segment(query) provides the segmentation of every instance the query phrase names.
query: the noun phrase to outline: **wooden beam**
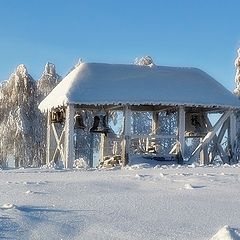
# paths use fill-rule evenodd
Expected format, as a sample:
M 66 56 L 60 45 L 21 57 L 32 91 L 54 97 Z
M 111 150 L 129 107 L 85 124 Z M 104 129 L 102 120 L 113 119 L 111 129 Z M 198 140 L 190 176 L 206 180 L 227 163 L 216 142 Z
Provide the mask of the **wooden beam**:
M 232 157 L 231 161 L 234 162 L 236 162 L 236 158 L 237 148 L 236 144 L 237 134 L 237 123 L 236 114 L 233 112 L 230 116 L 229 137 L 229 143 L 232 153 Z
M 166 139 L 177 138 L 177 136 L 173 134 L 171 135 L 160 134 L 156 135 L 155 134 L 151 135 L 147 134 L 149 135 L 143 134 L 139 134 L 139 135 L 137 134 L 133 134 L 135 135 L 131 135 L 131 139 L 141 139 L 139 138 L 144 139 L 150 138 L 151 140 L 151 138 L 160 139 Z
M 185 110 L 183 106 L 181 106 L 179 107 L 178 122 L 178 140 L 180 144 L 180 149 L 182 157 L 184 158 L 185 146 Z
M 219 155 L 223 163 L 228 163 L 228 157 L 221 144 L 221 142 L 224 136 L 224 134 L 228 126 L 228 119 L 227 119 L 222 126 L 219 132 L 218 136 L 215 134 L 212 140 L 213 142 L 213 147 L 211 153 L 208 154 L 211 156 L 208 156 L 209 162 L 210 163 L 212 162 L 217 155 Z M 205 114 L 205 122 L 206 120 L 208 130 L 210 130 L 212 129 L 212 125 L 208 117 Z
M 60 135 L 60 136 L 59 138 L 54 124 L 52 124 L 52 128 L 55 138 L 56 144 L 56 148 L 52 158 L 52 161 L 54 161 L 57 153 L 59 150 L 62 160 L 63 162 L 64 160 L 64 154 L 62 146 L 63 139 L 65 131 L 65 125 Z
M 56 142 L 54 140 L 52 128 L 51 117 L 51 111 L 48 111 L 47 116 L 47 143 L 46 160 L 46 164 L 49 165 L 52 161 L 54 153 L 54 151 L 56 147 Z
M 217 138 L 218 138 L 218 143 L 221 143 L 226 131 L 229 127 L 229 117 L 224 123 L 221 128 Z
M 209 164 L 208 147 L 207 149 L 208 146 L 205 146 L 200 152 L 200 164 L 203 165 Z
M 70 170 L 73 166 L 74 156 L 74 142 L 73 138 L 74 132 L 74 109 L 73 105 L 68 105 L 66 111 L 65 130 L 65 142 L 64 147 L 65 149 L 64 154 L 65 152 L 64 167 L 66 168 L 70 168 Z
M 223 162 L 224 163 L 228 163 L 229 165 L 229 160 L 227 155 L 225 151 L 223 149 L 221 144 L 220 143 L 216 143 L 218 144 L 216 145 L 218 150 L 219 155 L 221 158 Z
M 158 111 L 154 111 L 153 113 L 152 111 L 152 134 L 155 134 L 156 135 L 159 128 L 159 113 Z
M 100 151 L 99 155 L 100 161 L 103 161 L 104 159 L 104 154 L 105 150 L 104 152 L 105 144 L 105 137 L 106 139 L 105 134 L 101 134 L 100 139 Z
M 123 135 L 122 146 L 122 165 L 125 166 L 129 163 L 130 146 L 131 128 L 131 111 L 128 107 L 127 104 L 124 109 L 124 119 L 123 117 L 124 123 Z
M 193 152 L 188 161 L 189 164 L 193 163 L 195 154 L 196 155 L 199 154 L 199 153 L 213 138 L 216 134 L 219 129 L 224 123 L 231 114 L 231 111 L 228 111 L 224 113 L 214 126 L 212 130 L 206 134 L 206 135 L 202 141 Z

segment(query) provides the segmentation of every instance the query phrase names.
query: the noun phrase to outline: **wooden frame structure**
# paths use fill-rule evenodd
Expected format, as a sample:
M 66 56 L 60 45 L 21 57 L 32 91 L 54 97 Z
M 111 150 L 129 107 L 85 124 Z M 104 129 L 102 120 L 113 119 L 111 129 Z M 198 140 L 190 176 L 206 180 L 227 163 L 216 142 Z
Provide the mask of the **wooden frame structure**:
M 205 72 L 195 68 L 185 68 L 161 66 L 142 66 L 118 64 L 92 63 L 81 63 L 73 69 L 39 105 L 40 110 L 48 113 L 47 148 L 47 165 L 61 160 L 65 168 L 72 168 L 75 159 L 74 150 L 74 134 L 75 116 L 78 111 L 88 111 L 96 112 L 104 110 L 107 116 L 95 116 L 94 125 L 86 127 L 86 131 L 90 131 L 92 136 L 100 133 L 100 151 L 99 155 L 101 160 L 112 151 L 120 157 L 123 167 L 131 161 L 132 144 L 141 139 L 146 145 L 146 149 L 153 154 L 155 150 L 151 143 L 159 141 L 165 142 L 175 140 L 169 151 L 170 155 L 174 153 L 179 164 L 186 163 L 190 164 L 199 159 L 201 164 L 207 164 L 213 162 L 217 155 L 225 163 L 231 163 L 238 160 L 236 118 L 237 112 L 240 107 L 238 99 L 230 92 Z M 107 114 L 111 110 L 121 111 L 123 115 L 121 135 L 116 139 L 111 138 L 105 122 L 104 126 L 105 130 L 99 130 L 96 123 L 108 119 Z M 152 112 L 151 134 L 139 134 L 133 133 L 131 116 L 133 111 Z M 169 134 L 160 132 L 161 124 L 159 112 L 174 112 L 177 119 L 176 132 Z M 198 146 L 187 156 L 189 149 L 187 144 L 188 138 L 197 138 Z M 217 120 L 215 124 L 209 115 L 213 113 L 217 114 Z M 93 151 L 90 152 L 89 166 L 93 165 Z M 59 120 L 60 112 L 64 113 L 64 118 Z M 92 140 L 89 148 L 93 148 L 94 143 Z M 53 115 L 57 108 L 57 113 L 53 119 Z M 120 144 L 121 153 L 117 151 Z M 221 146 L 224 141 L 226 146 Z M 111 146 L 112 150 L 106 151 Z M 111 142 L 115 143 L 110 146 Z
M 123 130 L 121 136 L 117 139 L 121 141 L 121 155 L 122 165 L 125 166 L 131 162 L 131 141 L 135 139 L 153 139 L 176 138 L 176 143 L 171 152 L 175 152 L 176 156 L 181 155 L 182 161 L 176 158 L 179 163 L 191 164 L 199 158 L 201 164 L 208 164 L 214 161 L 215 157 L 219 156 L 224 163 L 231 163 L 236 161 L 236 115 L 234 111 L 230 109 L 216 108 L 210 108 L 179 106 L 140 106 L 128 105 L 130 104 L 116 106 L 102 105 L 97 107 L 90 105 L 75 105 L 71 104 L 62 108 L 65 114 L 64 122 L 56 123 L 51 121 L 52 112 L 48 112 L 47 152 L 47 159 L 46 163 L 49 164 L 60 160 L 63 162 L 64 168 L 72 168 L 75 159 L 73 138 L 74 132 L 74 115 L 81 109 L 92 111 L 99 111 L 103 109 L 107 111 L 114 109 L 123 112 Z M 205 136 L 201 136 L 199 144 L 188 158 L 184 157 L 185 153 L 186 138 L 190 137 L 186 133 L 186 113 L 190 112 L 201 113 L 204 115 L 205 125 L 208 130 Z M 131 111 L 145 111 L 152 112 L 152 133 L 139 135 L 133 134 L 131 130 Z M 164 111 L 166 109 L 178 112 L 177 131 L 177 135 L 171 135 L 157 134 L 157 130 L 159 126 L 159 112 Z M 105 155 L 104 149 L 108 143 L 109 137 L 101 132 L 100 153 L 100 158 L 102 161 Z M 216 123 L 212 125 L 207 113 L 219 113 L 219 118 Z M 221 143 L 225 135 L 227 135 L 227 150 L 222 147 Z M 94 160 L 90 159 L 89 165 L 92 166 Z

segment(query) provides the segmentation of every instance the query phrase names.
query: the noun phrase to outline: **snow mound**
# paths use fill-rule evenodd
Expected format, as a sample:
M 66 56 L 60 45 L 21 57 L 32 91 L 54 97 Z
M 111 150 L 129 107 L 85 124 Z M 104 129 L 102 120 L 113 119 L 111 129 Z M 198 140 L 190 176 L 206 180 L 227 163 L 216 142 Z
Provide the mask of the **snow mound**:
M 15 205 L 10 203 L 6 203 L 2 205 L 1 208 L 3 210 L 11 209 L 15 207 Z
M 190 184 L 189 183 L 184 185 L 184 189 L 194 189 L 194 187 Z
M 210 240 L 240 240 L 240 234 L 236 229 L 230 228 L 230 227 L 226 225 L 227 226 L 222 227 Z

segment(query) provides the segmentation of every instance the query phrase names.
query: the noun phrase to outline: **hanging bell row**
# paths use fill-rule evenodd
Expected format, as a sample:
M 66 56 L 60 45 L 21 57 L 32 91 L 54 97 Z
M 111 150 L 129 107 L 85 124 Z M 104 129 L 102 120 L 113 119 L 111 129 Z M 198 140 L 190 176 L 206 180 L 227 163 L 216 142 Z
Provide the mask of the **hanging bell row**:
M 105 115 L 98 115 L 94 116 L 93 126 L 90 128 L 90 132 L 99 133 L 104 133 L 105 135 L 110 134 L 109 136 L 115 136 L 114 131 L 108 126 L 107 121 L 107 116 Z M 51 122 L 54 123 L 61 123 L 65 121 L 65 113 L 63 109 L 57 109 L 54 111 L 52 111 L 51 116 Z M 84 129 L 86 128 L 82 114 L 78 113 L 76 113 L 76 114 L 74 117 L 74 129 Z
M 90 129 L 90 132 L 99 133 L 104 133 L 105 135 L 110 134 L 112 134 L 109 136 L 113 136 L 114 134 L 113 130 L 107 125 L 107 116 L 105 115 L 97 115 L 95 116 L 94 117 L 93 125 Z M 83 118 L 81 114 L 77 113 L 74 118 L 75 118 L 75 122 L 74 127 L 76 129 L 85 129 L 86 127 L 84 123 L 84 122 Z

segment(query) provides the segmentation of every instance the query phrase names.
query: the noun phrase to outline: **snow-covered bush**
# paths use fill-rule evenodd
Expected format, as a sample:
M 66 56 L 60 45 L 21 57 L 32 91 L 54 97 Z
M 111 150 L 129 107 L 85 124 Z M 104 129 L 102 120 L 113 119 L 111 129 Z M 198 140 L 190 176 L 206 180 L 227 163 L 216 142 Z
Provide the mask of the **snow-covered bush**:
M 136 58 L 134 62 L 135 65 L 146 66 L 153 67 L 155 65 L 152 58 L 149 56 L 144 56 L 146 57 Z

